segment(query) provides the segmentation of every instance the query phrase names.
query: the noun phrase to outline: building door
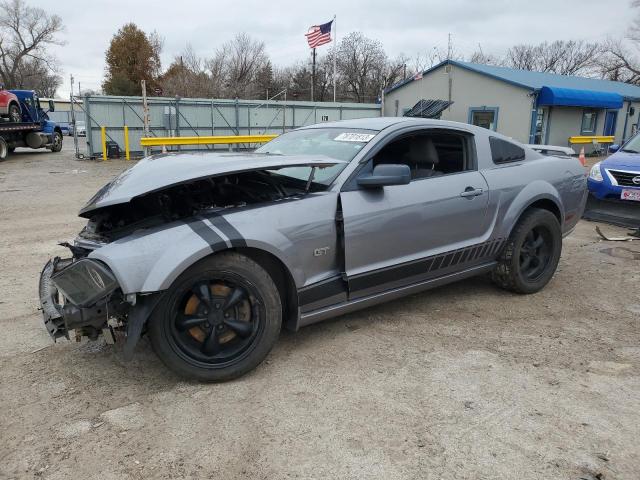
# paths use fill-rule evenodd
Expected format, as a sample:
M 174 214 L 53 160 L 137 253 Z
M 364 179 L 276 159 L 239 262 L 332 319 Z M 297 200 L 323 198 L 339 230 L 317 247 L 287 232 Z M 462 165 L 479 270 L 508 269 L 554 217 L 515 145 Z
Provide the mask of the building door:
M 547 141 L 547 137 L 549 117 L 549 107 L 539 107 L 537 110 L 536 119 L 534 139 L 533 144 L 545 144 Z
M 611 110 L 606 112 L 603 133 L 604 136 L 611 136 L 615 135 L 616 126 L 617 120 L 617 114 L 618 114 L 617 110 Z

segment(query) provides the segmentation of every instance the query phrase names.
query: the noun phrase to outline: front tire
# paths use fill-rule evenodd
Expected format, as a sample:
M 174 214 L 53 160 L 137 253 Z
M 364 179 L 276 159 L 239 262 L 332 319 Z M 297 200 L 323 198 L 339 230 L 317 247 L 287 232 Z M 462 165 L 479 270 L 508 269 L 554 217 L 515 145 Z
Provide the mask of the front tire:
M 170 287 L 149 321 L 149 336 L 155 352 L 166 366 L 181 376 L 193 379 L 218 382 L 234 379 L 250 371 L 260 364 L 271 350 L 278 337 L 282 321 L 282 308 L 278 291 L 270 275 L 258 264 L 246 256 L 233 252 L 224 252 L 207 258 L 184 272 Z
M 492 274 L 492 280 L 501 288 L 523 294 L 528 294 L 540 291 L 551 279 L 556 270 L 560 258 L 562 247 L 562 235 L 560 225 L 555 215 L 544 209 L 530 209 L 524 213 L 513 230 L 498 260 L 498 265 Z
M 0 161 L 1 161 L 7 158 L 9 152 L 9 148 L 5 140 L 1 137 L 0 138 Z
M 53 134 L 51 149 L 52 152 L 60 152 L 62 149 L 63 137 L 61 133 L 56 131 Z

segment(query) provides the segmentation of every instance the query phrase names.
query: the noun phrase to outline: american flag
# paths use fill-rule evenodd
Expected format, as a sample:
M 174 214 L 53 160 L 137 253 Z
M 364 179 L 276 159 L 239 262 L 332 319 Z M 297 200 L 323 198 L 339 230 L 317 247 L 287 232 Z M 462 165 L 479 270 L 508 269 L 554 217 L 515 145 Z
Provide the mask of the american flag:
M 314 48 L 331 42 L 331 29 L 333 21 L 320 25 L 312 26 L 307 34 L 305 34 L 310 48 Z

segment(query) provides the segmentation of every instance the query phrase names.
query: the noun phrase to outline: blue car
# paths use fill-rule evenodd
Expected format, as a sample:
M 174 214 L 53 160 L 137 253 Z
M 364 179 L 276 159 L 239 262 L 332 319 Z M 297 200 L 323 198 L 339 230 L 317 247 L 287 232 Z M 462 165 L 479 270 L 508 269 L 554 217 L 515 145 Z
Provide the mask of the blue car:
M 615 152 L 604 160 L 595 164 L 591 169 L 588 179 L 588 188 L 591 194 L 600 199 L 616 199 L 626 201 L 635 201 L 640 202 L 640 135 L 636 135 L 622 146 L 612 145 L 609 152 Z

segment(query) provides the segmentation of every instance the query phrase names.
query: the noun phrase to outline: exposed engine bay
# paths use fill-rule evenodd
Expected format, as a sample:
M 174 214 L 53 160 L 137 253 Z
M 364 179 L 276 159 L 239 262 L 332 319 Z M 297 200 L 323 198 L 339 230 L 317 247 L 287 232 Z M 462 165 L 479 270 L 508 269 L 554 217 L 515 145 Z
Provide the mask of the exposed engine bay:
M 278 201 L 303 195 L 308 191 L 323 189 L 323 185 L 277 174 L 273 171 L 261 170 L 206 178 L 173 186 L 133 198 L 129 203 L 101 208 L 86 215 L 90 219 L 87 225 L 80 233 L 80 237 L 91 241 L 108 242 L 125 236 L 138 229 L 145 228 L 189 217 L 208 210 L 216 209 L 239 208 L 255 204 Z

